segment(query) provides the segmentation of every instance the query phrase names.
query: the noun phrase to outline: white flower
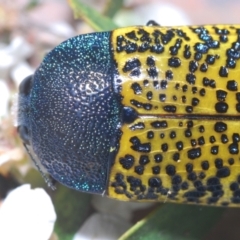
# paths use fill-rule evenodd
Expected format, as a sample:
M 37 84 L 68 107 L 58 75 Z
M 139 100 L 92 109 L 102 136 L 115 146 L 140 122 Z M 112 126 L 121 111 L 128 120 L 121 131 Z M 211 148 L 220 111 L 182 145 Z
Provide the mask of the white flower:
M 0 108 L 0 124 L 1 122 L 1 118 L 7 116 L 8 112 L 8 108 L 10 97 L 10 92 L 8 87 L 6 83 L 1 79 L 0 80 L 0 103 L 1 101 Z
M 126 230 L 130 228 L 131 224 L 127 221 L 117 216 L 107 214 L 95 213 L 88 218 L 78 231 L 73 238 L 73 240 L 87 240 L 91 239 L 98 240 L 114 240 L 119 238 Z
M 32 189 L 28 183 L 17 188 L 10 192 L 0 207 L 0 239 L 5 240 L 48 240 L 51 235 L 53 231 L 54 224 L 56 219 L 56 214 L 51 200 L 49 196 L 45 191 L 46 190 L 40 188 Z

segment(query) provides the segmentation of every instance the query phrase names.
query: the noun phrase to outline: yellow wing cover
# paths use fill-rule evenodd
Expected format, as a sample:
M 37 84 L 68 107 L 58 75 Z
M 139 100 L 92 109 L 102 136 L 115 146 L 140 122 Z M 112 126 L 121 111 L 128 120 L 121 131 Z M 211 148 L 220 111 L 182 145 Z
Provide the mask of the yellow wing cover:
M 154 201 L 167 201 L 183 203 L 193 203 L 236 206 L 240 204 L 240 157 L 239 153 L 240 129 L 240 67 L 240 26 L 234 25 L 214 25 L 210 26 L 182 27 L 171 28 L 167 27 L 132 27 L 114 30 L 111 37 L 113 55 L 116 71 L 114 78 L 114 84 L 115 90 L 120 92 L 123 106 L 134 108 L 138 114 L 138 118 L 131 124 L 124 124 L 121 128 L 122 133 L 118 152 L 110 172 L 108 194 L 111 197 L 123 200 Z

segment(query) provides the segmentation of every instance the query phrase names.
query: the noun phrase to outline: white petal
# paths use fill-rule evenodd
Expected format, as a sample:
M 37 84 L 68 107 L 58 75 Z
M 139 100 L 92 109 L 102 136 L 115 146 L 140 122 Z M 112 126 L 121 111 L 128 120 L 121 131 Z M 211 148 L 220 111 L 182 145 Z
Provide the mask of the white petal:
M 92 200 L 92 204 L 95 209 L 99 212 L 103 213 L 114 214 L 124 219 L 124 220 L 128 220 L 132 219 L 133 216 L 132 215 L 135 210 L 145 209 L 154 205 L 154 203 L 149 203 L 129 202 L 119 201 L 105 197 L 100 196 L 98 195 L 94 195 Z
M 130 228 L 130 223 L 118 217 L 111 215 L 96 213 L 95 213 L 86 220 L 86 221 L 80 229 L 75 235 L 73 239 L 74 240 L 87 240 L 91 239 L 98 240 L 114 240 L 119 238 L 126 230 Z
M 138 25 L 146 25 L 146 23 L 150 20 L 154 20 L 162 26 L 172 26 L 189 25 L 191 22 L 184 10 L 173 4 L 169 3 L 160 3 L 156 1 L 150 3 L 142 4 L 138 6 L 132 10 L 121 10 L 115 15 L 114 20 L 117 24 L 121 26 Z
M 34 70 L 26 61 L 22 61 L 15 66 L 14 67 L 11 72 L 11 76 L 14 81 L 17 87 L 18 86 L 19 86 L 23 79 L 28 76 L 34 73 Z
M 0 107 L 0 124 L 1 122 L 1 117 L 7 116 L 8 112 L 8 107 L 10 95 L 10 92 L 8 87 L 4 81 L 0 79 L 0 104 L 1 102 Z
M 10 192 L 4 201 L 0 208 L 0 239 L 9 240 L 23 239 L 26 240 L 48 240 L 51 235 L 53 231 L 54 224 L 56 219 L 56 214 L 53 205 L 49 196 L 44 189 L 39 188 L 31 189 L 29 184 L 25 184 L 17 188 Z
M 9 72 L 13 66 L 24 59 L 25 59 L 32 55 L 33 51 L 33 48 L 24 38 L 20 37 L 15 37 L 8 46 L 0 47 L 0 78 L 6 79 L 8 76 Z
M 22 37 L 18 36 L 12 40 L 10 44 L 6 50 L 6 51 L 9 55 L 14 56 L 14 59 L 16 63 L 31 56 L 33 53 L 33 47 Z
M 74 30 L 71 26 L 71 25 L 65 22 L 55 22 L 51 23 L 48 27 L 48 28 L 51 32 L 52 33 L 56 35 L 62 36 L 68 38 L 75 35 L 75 31 Z

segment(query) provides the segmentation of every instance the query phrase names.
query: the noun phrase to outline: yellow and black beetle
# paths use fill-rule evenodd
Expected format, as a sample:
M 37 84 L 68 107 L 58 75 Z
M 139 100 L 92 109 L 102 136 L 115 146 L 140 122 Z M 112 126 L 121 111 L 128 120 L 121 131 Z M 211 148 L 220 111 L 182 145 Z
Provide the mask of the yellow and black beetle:
M 240 206 L 240 156 L 239 152 L 240 136 L 240 51 L 240 25 L 222 25 L 167 27 L 156 26 L 152 21 L 148 26 L 137 26 L 118 29 L 113 31 L 88 34 L 74 37 L 60 44 L 47 55 L 33 76 L 28 77 L 21 83 L 19 93 L 18 130 L 26 148 L 37 163 L 39 169 L 45 168 L 53 178 L 67 186 L 81 191 L 106 195 L 121 200 L 190 202 L 204 204 Z

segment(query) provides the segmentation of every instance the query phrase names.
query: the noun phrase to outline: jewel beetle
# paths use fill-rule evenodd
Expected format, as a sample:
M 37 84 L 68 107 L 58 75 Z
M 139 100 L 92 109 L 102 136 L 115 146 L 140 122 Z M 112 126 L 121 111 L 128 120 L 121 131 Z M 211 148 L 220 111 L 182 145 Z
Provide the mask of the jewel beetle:
M 56 180 L 69 187 L 80 191 L 99 194 L 126 201 L 166 201 L 182 203 L 194 203 L 227 206 L 240 206 L 240 156 L 239 152 L 240 136 L 239 122 L 240 118 L 240 37 L 240 25 L 221 25 L 162 27 L 152 22 L 146 26 L 136 26 L 117 29 L 109 32 L 100 32 L 77 36 L 65 41 L 48 53 L 35 73 L 24 80 L 19 87 L 18 130 L 25 146 L 40 171 L 47 172 Z

